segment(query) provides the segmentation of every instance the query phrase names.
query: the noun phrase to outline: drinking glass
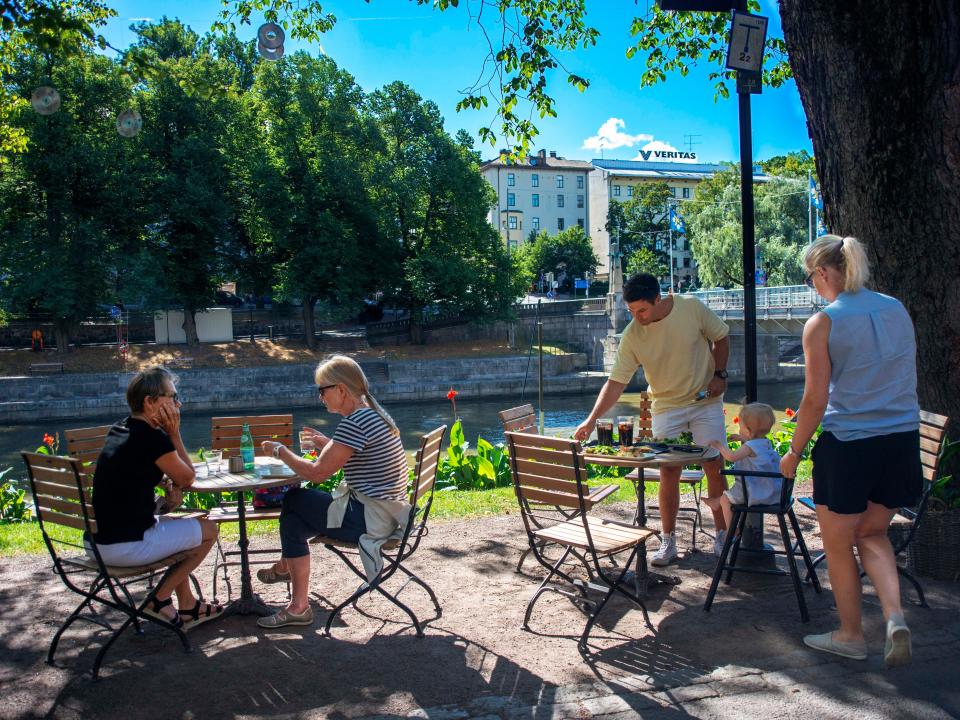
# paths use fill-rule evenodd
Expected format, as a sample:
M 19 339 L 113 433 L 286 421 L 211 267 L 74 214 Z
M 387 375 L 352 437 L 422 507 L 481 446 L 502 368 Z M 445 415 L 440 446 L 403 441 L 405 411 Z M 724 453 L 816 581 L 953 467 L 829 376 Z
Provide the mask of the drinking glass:
M 313 440 L 313 433 L 306 431 L 300 431 L 299 436 L 299 441 L 301 452 L 301 454 L 305 454 L 315 451 L 315 444 Z
M 617 416 L 617 425 L 619 436 L 619 440 L 621 447 L 633 446 L 634 430 L 634 420 L 633 416 Z
M 613 446 L 613 421 L 608 418 L 604 419 L 598 419 L 596 424 L 597 438 L 598 445 Z
M 205 452 L 205 457 L 206 467 L 208 475 L 211 475 L 219 473 L 222 459 L 222 450 L 210 450 Z

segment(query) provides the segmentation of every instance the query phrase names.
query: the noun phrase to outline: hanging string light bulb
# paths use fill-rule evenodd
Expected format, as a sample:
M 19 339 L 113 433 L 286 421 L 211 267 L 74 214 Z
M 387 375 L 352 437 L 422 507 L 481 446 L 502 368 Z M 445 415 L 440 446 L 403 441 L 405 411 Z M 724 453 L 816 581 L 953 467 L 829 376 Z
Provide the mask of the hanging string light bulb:
M 59 93 L 55 88 L 48 86 L 40 86 L 34 90 L 31 96 L 31 104 L 34 110 L 39 114 L 45 116 L 51 115 L 55 113 L 59 110 L 61 103 L 61 98 Z
M 129 109 L 120 113 L 117 117 L 116 127 L 118 132 L 122 137 L 131 138 L 138 134 L 142 127 L 143 122 L 142 117 L 137 110 Z

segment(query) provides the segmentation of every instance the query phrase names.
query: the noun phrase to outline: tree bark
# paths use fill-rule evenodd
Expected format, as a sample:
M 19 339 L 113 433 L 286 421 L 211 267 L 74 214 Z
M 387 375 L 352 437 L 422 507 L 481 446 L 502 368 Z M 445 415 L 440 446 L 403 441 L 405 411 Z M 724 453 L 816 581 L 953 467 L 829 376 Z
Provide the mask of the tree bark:
M 72 323 L 69 319 L 57 318 L 54 322 L 54 336 L 58 354 L 68 352 Z
M 932 0 L 922 3 L 903 3 L 896 0 L 841 2 L 834 0 L 780 0 L 784 35 L 812 140 L 829 230 L 839 235 L 853 235 L 865 243 L 871 262 L 875 289 L 901 299 L 915 322 L 918 344 L 919 401 L 923 409 L 947 415 L 960 421 L 960 204 L 960 40 L 960 5 L 954 0 Z
M 184 308 L 184 320 L 182 325 L 185 335 L 187 347 L 193 347 L 199 344 L 198 334 L 196 329 L 195 314 L 194 309 Z

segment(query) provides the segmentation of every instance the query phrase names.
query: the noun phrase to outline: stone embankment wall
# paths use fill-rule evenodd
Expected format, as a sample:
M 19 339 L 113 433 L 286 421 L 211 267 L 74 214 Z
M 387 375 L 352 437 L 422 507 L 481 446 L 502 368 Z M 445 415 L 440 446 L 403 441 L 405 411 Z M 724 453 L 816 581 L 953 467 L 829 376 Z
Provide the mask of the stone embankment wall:
M 452 385 L 463 397 L 518 397 L 525 382 L 528 394 L 537 384 L 537 361 L 535 356 L 529 364 L 526 356 L 426 361 L 376 362 L 363 365 L 371 381 L 371 391 L 381 402 L 442 400 Z M 51 419 L 78 419 L 122 415 L 127 409 L 124 393 L 132 373 L 106 373 L 102 374 L 66 374 L 53 376 L 0 378 L 0 423 L 35 422 Z M 318 403 L 313 377 L 314 365 L 288 365 L 250 368 L 178 370 L 179 381 L 178 390 L 193 410 L 229 413 L 241 409 L 309 406 Z M 596 393 L 605 380 L 603 374 L 586 372 L 586 358 L 582 353 L 545 357 L 544 370 L 546 390 L 551 393 Z

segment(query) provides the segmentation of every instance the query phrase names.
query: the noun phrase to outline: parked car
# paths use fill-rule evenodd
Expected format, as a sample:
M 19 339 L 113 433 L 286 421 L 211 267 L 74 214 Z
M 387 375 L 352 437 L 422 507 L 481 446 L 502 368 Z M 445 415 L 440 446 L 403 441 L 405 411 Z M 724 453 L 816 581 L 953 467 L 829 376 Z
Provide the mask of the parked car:
M 242 307 L 245 305 L 244 300 L 231 291 L 216 290 L 216 302 L 217 306 Z

